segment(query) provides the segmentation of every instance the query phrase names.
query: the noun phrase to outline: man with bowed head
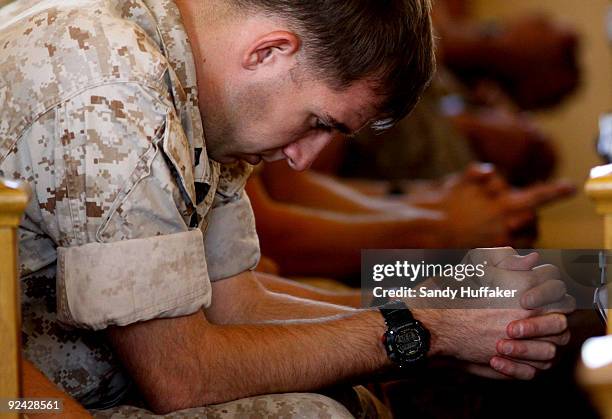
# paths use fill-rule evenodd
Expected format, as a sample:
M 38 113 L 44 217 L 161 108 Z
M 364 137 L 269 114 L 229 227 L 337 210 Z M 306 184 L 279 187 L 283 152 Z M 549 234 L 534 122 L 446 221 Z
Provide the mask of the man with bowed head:
M 295 170 L 306 170 L 324 146 L 371 124 L 382 130 L 409 113 L 433 74 L 434 64 L 429 2 L 425 0 L 391 0 L 380 3 L 364 0 L 160 0 L 60 2 L 24 0 L 3 9 L 0 18 L 0 172 L 30 182 L 35 194 L 20 227 L 25 355 L 53 381 L 98 415 L 150 415 L 149 409 L 126 405 L 131 402 L 163 414 L 189 408 L 191 414 L 231 416 L 246 411 L 272 416 L 350 415 L 344 406 L 314 391 L 400 366 L 409 369 L 427 357 L 454 356 L 474 372 L 490 377 L 530 379 L 539 370 L 548 368 L 558 346 L 568 342 L 566 314 L 574 308 L 553 266 L 537 267 L 536 255 L 521 257 L 510 249 L 491 250 L 486 254 L 497 282 L 521 282 L 524 291 L 516 307 L 485 316 L 485 310 L 426 310 L 395 303 L 380 310 L 352 308 L 288 295 L 301 293 L 298 285 L 284 294 L 267 291 L 253 271 L 260 255 L 250 203 L 243 189 L 252 164 L 283 159 Z M 409 350 L 390 338 L 399 334 L 410 341 Z

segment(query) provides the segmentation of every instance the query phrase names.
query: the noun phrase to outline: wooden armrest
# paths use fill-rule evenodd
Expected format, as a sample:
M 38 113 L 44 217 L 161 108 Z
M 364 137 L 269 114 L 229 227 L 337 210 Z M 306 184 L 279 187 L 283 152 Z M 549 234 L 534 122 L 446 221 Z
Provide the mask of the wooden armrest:
M 21 331 L 20 322 L 20 307 L 18 291 L 17 262 L 17 245 L 16 232 L 20 219 L 29 199 L 29 190 L 24 183 L 5 181 L 0 178 L 0 343 L 0 397 L 14 398 L 19 397 L 21 388 L 19 369 Z M 6 415 L 14 417 L 16 415 Z
M 21 369 L 22 373 L 23 393 L 23 398 L 45 398 L 62 399 L 63 403 L 63 409 L 62 413 L 48 413 L 34 414 L 28 413 L 28 417 L 40 419 L 53 418 L 73 418 L 77 419 L 84 418 L 91 418 L 89 412 L 70 396 L 58 388 L 50 381 L 32 364 L 28 360 L 23 360 Z

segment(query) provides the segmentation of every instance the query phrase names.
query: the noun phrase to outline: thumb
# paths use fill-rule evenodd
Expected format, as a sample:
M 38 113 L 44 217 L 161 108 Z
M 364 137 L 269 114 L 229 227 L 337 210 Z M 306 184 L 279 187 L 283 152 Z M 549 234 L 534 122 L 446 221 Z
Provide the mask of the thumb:
M 524 256 L 516 255 L 511 255 L 505 258 L 496 265 L 498 267 L 503 269 L 519 271 L 527 271 L 533 269 L 537 264 L 539 260 L 539 254 L 536 252 L 534 252 Z

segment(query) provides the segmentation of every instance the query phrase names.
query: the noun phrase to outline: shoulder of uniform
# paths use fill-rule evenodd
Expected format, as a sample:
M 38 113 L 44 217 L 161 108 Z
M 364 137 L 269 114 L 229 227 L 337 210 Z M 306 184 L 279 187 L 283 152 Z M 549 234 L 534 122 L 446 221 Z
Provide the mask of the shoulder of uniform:
M 26 94 L 30 100 L 41 102 L 60 101 L 67 96 L 91 85 L 113 82 L 155 82 L 162 78 L 169 64 L 155 35 L 147 33 L 144 29 L 110 9 L 104 7 L 105 2 L 86 2 L 87 7 L 73 6 L 51 7 L 25 14 L 0 30 L 0 85 L 5 84 L 13 95 Z

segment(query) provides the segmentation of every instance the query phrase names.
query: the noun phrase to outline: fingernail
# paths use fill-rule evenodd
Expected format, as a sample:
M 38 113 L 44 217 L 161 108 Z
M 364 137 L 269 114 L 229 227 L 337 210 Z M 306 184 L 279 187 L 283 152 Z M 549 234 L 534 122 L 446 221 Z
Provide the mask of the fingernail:
M 523 325 L 519 323 L 519 324 L 513 326 L 512 328 L 512 332 L 515 338 L 516 337 L 522 337 L 523 335 Z
M 502 345 L 502 353 L 506 355 L 510 355 L 511 354 L 513 349 L 513 345 L 511 343 L 507 342 Z
M 495 358 L 493 358 L 491 362 L 491 365 L 494 369 L 499 370 L 502 368 L 502 363 L 499 359 Z

